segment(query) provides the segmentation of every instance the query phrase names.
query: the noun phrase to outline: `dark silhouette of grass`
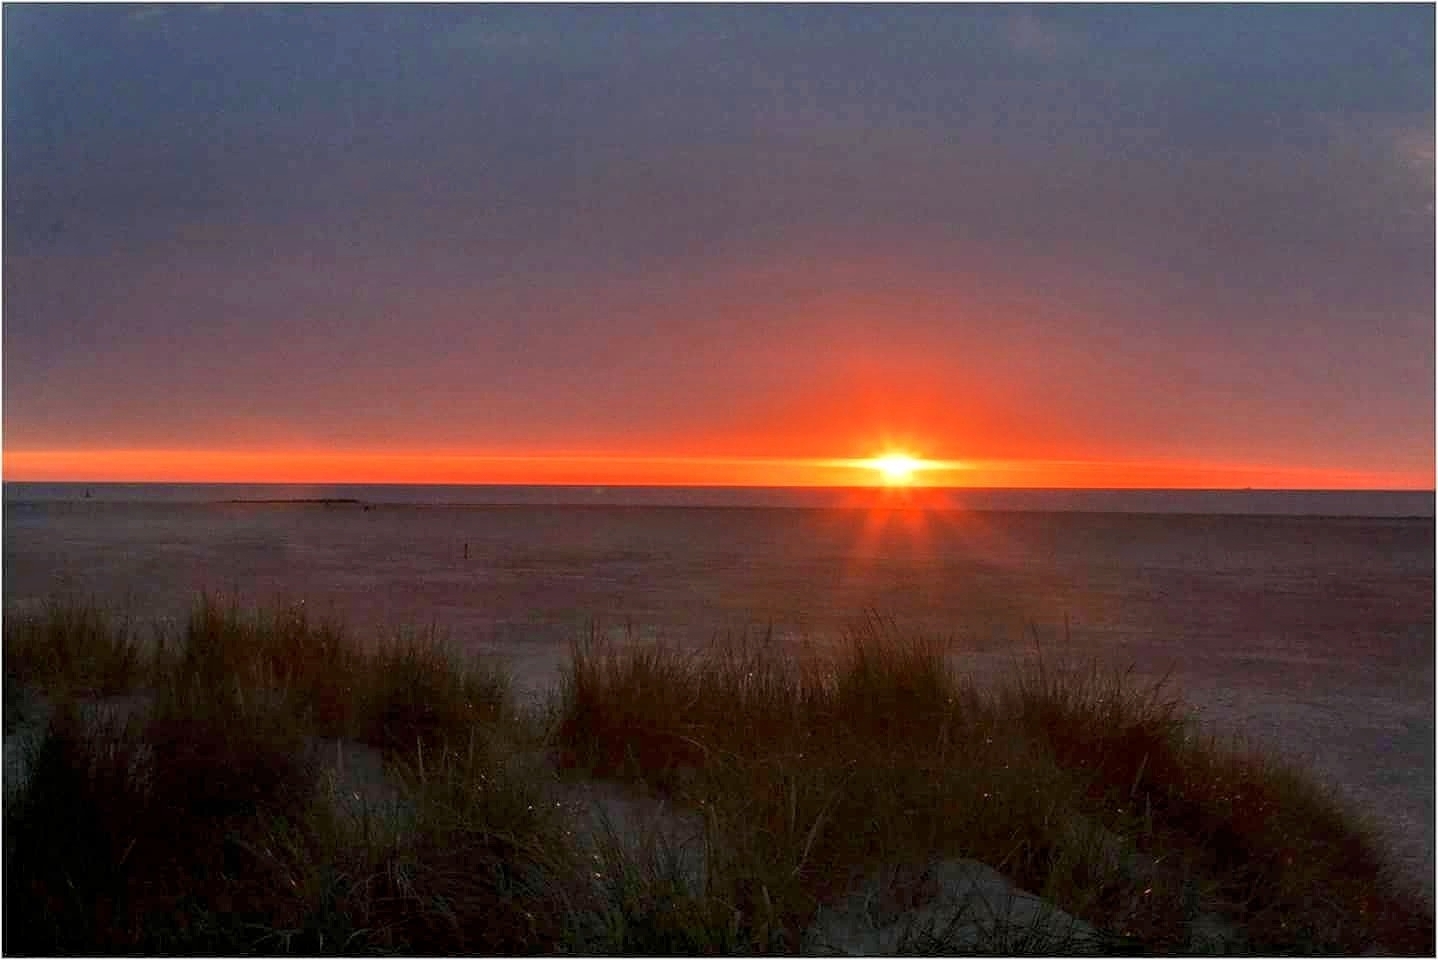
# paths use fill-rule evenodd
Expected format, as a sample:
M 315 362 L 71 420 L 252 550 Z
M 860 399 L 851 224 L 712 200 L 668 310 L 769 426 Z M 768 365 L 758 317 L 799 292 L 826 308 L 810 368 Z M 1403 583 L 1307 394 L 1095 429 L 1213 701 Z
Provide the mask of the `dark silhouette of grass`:
M 1189 881 L 1218 915 L 1241 920 L 1250 950 L 1281 950 L 1286 943 L 1308 943 L 1324 951 L 1359 952 L 1376 940 L 1432 952 L 1432 919 L 1415 899 L 1398 891 L 1385 869 L 1375 830 L 1314 780 L 1260 752 L 1197 735 L 1185 721 L 1179 703 L 1157 687 L 1141 689 L 1119 677 L 1104 678 L 1095 672 L 1053 671 L 1038 666 L 1001 694 L 1001 705 L 1066 768 L 1086 771 L 1086 797 L 1116 812 L 1145 848 L 1177 859 L 1196 878 Z
M 974 857 L 1098 927 L 1162 951 L 1191 949 L 1193 924 L 1206 921 L 1230 928 L 1228 948 L 1284 952 L 1359 952 L 1375 945 L 1430 953 L 1434 941 L 1432 914 L 1387 875 L 1373 829 L 1315 782 L 1261 754 L 1199 736 L 1162 684 L 1144 687 L 1126 676 L 1039 664 L 996 688 L 980 690 L 952 672 L 942 644 L 906 637 L 876 616 L 855 629 L 834 657 L 787 664 L 764 643 L 727 644 L 700 657 L 656 647 L 613 649 L 593 642 L 576 648 L 557 733 L 567 762 L 603 773 L 637 778 L 705 811 L 710 823 L 711 885 L 755 922 L 802 930 L 817 905 L 834 897 L 848 880 L 888 863 L 921 867 L 937 857 Z
M 781 953 L 813 948 L 804 932 L 866 877 L 883 877 L 872 913 L 889 921 L 933 899 L 936 860 L 977 859 L 1103 932 L 1096 948 L 1124 952 L 1433 952 L 1433 914 L 1388 877 L 1370 828 L 1306 777 L 1254 752 L 1199 736 L 1165 686 L 1045 662 L 985 688 L 954 673 L 947 644 L 908 636 L 874 616 L 830 650 L 780 651 L 768 636 L 743 638 L 689 653 L 658 645 L 578 643 L 564 687 L 544 711 L 519 711 L 494 666 L 457 657 L 433 631 L 368 646 L 296 607 L 247 614 L 204 597 L 183 629 L 146 642 L 93 607 L 63 603 L 5 622 L 6 729 L 22 720 L 21 692 L 42 690 L 54 706 L 45 734 L 34 743 L 25 788 L 6 798 L 3 949 L 11 953 L 421 952 L 426 953 Z M 558 804 L 554 757 L 569 777 L 610 776 L 655 792 L 702 821 L 705 869 L 697 887 L 670 849 L 638 855 L 613 836 L 587 848 Z M 320 762 L 327 742 L 365 742 L 382 754 L 393 803 L 363 796 Z M 909 950 L 952 952 L 943 931 L 907 938 Z M 1045 948 L 1022 938 L 994 939 L 994 952 Z
M 477 792 L 482 781 L 506 816 L 531 787 L 482 768 L 472 747 L 515 723 L 503 675 L 481 663 L 458 660 L 434 635 L 410 636 L 367 650 L 333 624 L 313 624 L 299 607 L 247 615 L 203 597 L 183 630 L 144 649 L 92 608 L 54 604 L 36 618 L 13 618 L 6 626 L 7 702 L 28 686 L 45 690 L 56 702 L 45 736 L 33 750 L 28 787 L 6 807 L 5 948 L 8 952 L 214 952 L 429 947 L 465 950 L 526 945 L 497 935 L 506 911 L 490 909 L 456 928 L 441 919 L 475 876 L 440 865 L 459 856 L 474 864 L 485 849 L 496 869 L 523 861 L 500 838 L 535 834 L 535 817 L 494 828 L 473 804 L 460 811 L 469 827 L 487 829 L 485 842 L 437 827 L 441 786 L 453 797 Z M 394 768 L 419 764 L 406 796 L 419 824 L 403 835 L 372 822 L 348 822 L 323 793 L 313 739 L 345 736 L 382 747 Z M 118 704 L 96 704 L 91 694 L 131 694 Z M 452 744 L 466 743 L 471 763 L 459 765 Z M 102 658 L 103 672 L 87 660 L 92 651 Z
M 7 618 L 4 636 L 4 667 L 6 676 L 26 677 L 58 692 L 104 696 L 128 691 L 145 672 L 147 651 L 128 621 L 117 621 L 91 602 L 56 598 L 49 600 L 38 615 Z

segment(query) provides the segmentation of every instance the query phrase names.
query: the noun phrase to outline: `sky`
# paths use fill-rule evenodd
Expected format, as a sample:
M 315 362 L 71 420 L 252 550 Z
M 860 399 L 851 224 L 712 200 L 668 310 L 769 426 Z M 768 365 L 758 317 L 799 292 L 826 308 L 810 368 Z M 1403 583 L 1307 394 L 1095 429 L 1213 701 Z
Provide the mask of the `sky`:
M 1433 488 L 1435 447 L 1434 6 L 521 6 L 5 5 L 3 12 L 3 466 L 5 480 L 790 484 L 880 483 L 859 461 L 895 451 L 932 461 L 916 482 L 984 486 Z

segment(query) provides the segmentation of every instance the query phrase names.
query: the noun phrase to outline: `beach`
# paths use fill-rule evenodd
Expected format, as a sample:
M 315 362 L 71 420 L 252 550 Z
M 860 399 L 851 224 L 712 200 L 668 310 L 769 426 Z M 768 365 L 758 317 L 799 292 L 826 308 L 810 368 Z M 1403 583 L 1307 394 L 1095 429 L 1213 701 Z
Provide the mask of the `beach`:
M 463 648 L 500 655 L 532 697 L 553 689 L 572 642 L 591 633 L 694 647 L 718 637 L 748 633 L 780 644 L 823 643 L 872 610 L 908 629 L 947 640 L 955 665 L 981 676 L 1038 656 L 1087 662 L 1170 683 L 1196 710 L 1205 729 L 1238 735 L 1311 769 L 1381 824 L 1397 865 L 1432 902 L 1434 863 L 1434 530 L 1430 518 L 947 511 L 525 504 L 122 502 L 17 500 L 7 491 L 4 542 L 5 603 L 11 611 L 35 607 L 56 594 L 88 597 L 139 620 L 184 618 L 202 591 L 245 605 L 302 601 L 315 616 L 333 615 L 358 632 L 380 634 L 434 625 Z

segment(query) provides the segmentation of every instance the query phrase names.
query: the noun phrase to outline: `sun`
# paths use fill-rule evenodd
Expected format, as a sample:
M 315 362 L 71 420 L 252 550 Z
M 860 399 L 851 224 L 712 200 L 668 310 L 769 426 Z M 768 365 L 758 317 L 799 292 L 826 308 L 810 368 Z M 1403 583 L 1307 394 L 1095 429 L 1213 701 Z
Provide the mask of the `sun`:
M 868 465 L 879 472 L 885 485 L 900 486 L 911 484 L 915 472 L 923 467 L 922 461 L 904 453 L 889 453 L 868 461 Z

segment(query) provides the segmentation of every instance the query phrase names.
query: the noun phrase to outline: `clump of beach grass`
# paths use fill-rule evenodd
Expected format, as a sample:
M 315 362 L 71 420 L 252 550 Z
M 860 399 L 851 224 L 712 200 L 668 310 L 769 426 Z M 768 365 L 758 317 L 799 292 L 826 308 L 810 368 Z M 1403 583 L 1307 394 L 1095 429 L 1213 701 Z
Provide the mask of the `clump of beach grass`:
M 537 780 L 516 774 L 509 760 L 532 734 L 518 722 L 503 674 L 492 665 L 456 656 L 433 631 L 367 646 L 351 640 L 336 624 L 312 621 L 300 606 L 248 613 L 205 596 L 181 630 L 158 634 L 142 657 L 129 629 L 115 626 L 95 608 L 53 604 L 34 615 L 9 617 L 5 626 L 6 700 L 37 689 L 53 703 L 45 730 L 28 746 L 26 785 L 6 804 L 5 949 L 12 952 L 327 952 L 336 950 L 511 951 L 543 948 L 563 937 L 564 912 L 535 908 L 548 890 L 562 890 L 564 846 L 553 815 L 536 816 Z M 348 738 L 379 749 L 407 815 L 335 801 L 339 783 L 321 770 L 322 738 Z M 516 898 L 517 876 L 535 895 Z
M 1103 674 L 1093 667 L 1051 669 L 1041 660 L 998 692 L 997 704 L 1003 716 L 1017 723 L 1064 768 L 1082 773 L 1086 806 L 1102 811 L 1103 820 L 1163 867 L 1153 875 L 1193 913 L 1196 905 L 1210 918 L 1235 928 L 1245 949 L 1262 952 L 1290 950 L 1297 946 L 1325 952 L 1357 952 L 1382 942 L 1432 950 L 1432 914 L 1390 876 L 1375 826 L 1311 776 L 1239 740 L 1222 741 L 1195 730 L 1181 704 L 1161 683 L 1144 685 L 1125 674 Z
M 1017 884 L 1113 936 L 1103 949 L 1319 951 L 1432 949 L 1432 914 L 1388 876 L 1372 827 L 1311 779 L 1253 750 L 1198 735 L 1181 703 L 1163 683 L 1040 662 L 995 685 L 980 687 L 955 672 L 947 644 L 903 634 L 883 618 L 869 617 L 833 653 L 799 662 L 765 641 L 727 641 L 699 653 L 651 645 L 618 647 L 594 641 L 576 647 L 557 729 L 564 759 L 578 768 L 638 779 L 705 814 L 711 895 L 730 906 L 755 945 L 793 947 L 821 904 L 832 903 L 853 882 L 887 866 L 918 877 L 937 859 L 969 858 L 993 866 Z
M 313 619 L 302 604 L 248 613 L 203 596 L 179 639 L 166 644 L 158 665 L 164 689 L 190 689 L 206 696 L 230 697 L 247 688 L 286 698 L 293 706 L 296 720 L 315 736 L 352 738 L 382 749 L 412 749 L 421 743 L 432 747 L 447 735 L 465 732 L 471 724 L 499 721 L 512 710 L 507 679 L 494 664 L 459 656 L 437 630 L 408 631 L 380 642 L 361 643 L 333 620 Z
M 150 652 L 128 620 L 116 620 L 91 600 L 58 597 L 49 599 L 37 613 L 7 617 L 4 634 L 4 670 L 7 678 L 14 678 L 18 684 L 43 685 L 47 690 L 97 696 L 118 694 L 130 689 L 143 677 Z M 6 695 L 7 711 L 12 699 Z

